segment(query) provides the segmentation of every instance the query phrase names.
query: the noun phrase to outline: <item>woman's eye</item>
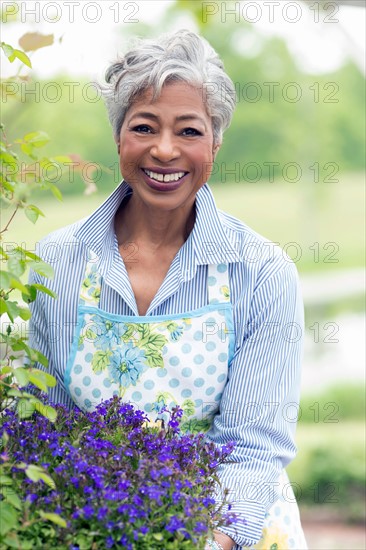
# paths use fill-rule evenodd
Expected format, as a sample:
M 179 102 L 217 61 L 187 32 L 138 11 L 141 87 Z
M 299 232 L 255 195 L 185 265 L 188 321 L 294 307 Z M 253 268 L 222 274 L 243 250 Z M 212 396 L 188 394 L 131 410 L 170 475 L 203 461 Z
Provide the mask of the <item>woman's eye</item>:
M 147 133 L 151 132 L 151 130 L 150 126 L 143 124 L 139 125 L 138 125 L 132 128 L 132 132 L 133 131 L 140 133 Z
M 188 136 L 193 136 L 202 135 L 202 133 L 198 130 L 194 128 L 185 128 L 182 132 L 183 135 Z

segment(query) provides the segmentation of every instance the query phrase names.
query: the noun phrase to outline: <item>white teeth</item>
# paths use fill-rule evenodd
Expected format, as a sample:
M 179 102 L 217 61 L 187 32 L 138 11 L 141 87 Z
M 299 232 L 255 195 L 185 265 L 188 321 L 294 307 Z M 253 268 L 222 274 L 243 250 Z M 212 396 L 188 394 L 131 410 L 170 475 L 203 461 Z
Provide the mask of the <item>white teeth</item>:
M 163 174 L 144 169 L 144 171 L 149 177 L 158 181 L 167 183 L 170 182 L 177 181 L 184 176 L 185 172 L 180 172 L 169 174 Z

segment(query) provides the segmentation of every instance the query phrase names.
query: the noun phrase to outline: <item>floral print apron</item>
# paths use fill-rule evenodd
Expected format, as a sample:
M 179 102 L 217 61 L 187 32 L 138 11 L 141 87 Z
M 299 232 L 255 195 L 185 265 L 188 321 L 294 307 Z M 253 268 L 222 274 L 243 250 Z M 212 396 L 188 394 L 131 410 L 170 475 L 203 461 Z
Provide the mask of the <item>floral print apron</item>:
M 193 433 L 208 431 L 219 406 L 228 375 L 228 368 L 234 353 L 235 342 L 233 316 L 229 287 L 228 268 L 227 264 L 209 265 L 207 280 L 209 305 L 186 313 L 166 316 L 124 316 L 107 313 L 99 308 L 102 279 L 98 269 L 98 258 L 92 252 L 86 267 L 79 298 L 78 317 L 70 355 L 65 372 L 65 387 L 76 405 L 84 411 L 92 411 L 99 403 L 117 395 L 147 413 L 151 419 L 164 418 L 163 409 L 178 405 L 183 409 L 182 428 Z M 271 508 L 266 517 L 261 541 L 254 548 L 260 550 L 283 550 L 293 548 L 297 550 L 305 548 L 296 502 L 289 502 L 290 486 L 286 499 L 279 499 Z M 285 473 L 282 482 L 289 481 Z
M 228 367 L 234 353 L 234 338 L 232 308 L 230 301 L 227 264 L 209 265 L 208 270 L 208 305 L 188 313 L 165 316 L 123 316 L 111 314 L 99 309 L 99 300 L 101 288 L 101 277 L 97 269 L 97 259 L 93 256 L 88 262 L 79 300 L 77 325 L 65 376 L 65 386 L 76 405 L 84 411 L 92 411 L 98 403 L 117 395 L 147 413 L 152 420 L 162 417 L 162 409 L 179 405 L 184 411 L 182 429 L 194 432 L 207 431 L 218 408 L 227 379 Z

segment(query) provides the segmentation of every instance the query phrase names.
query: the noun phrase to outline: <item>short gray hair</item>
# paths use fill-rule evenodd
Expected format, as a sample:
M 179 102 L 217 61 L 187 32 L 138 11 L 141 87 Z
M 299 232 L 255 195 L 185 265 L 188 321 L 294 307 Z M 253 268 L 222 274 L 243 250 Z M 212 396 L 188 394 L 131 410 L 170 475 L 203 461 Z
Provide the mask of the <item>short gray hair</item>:
M 149 88 L 153 89 L 153 100 L 157 99 L 164 84 L 180 81 L 196 87 L 202 90 L 204 102 L 212 122 L 214 145 L 221 143 L 223 131 L 229 126 L 236 104 L 236 96 L 234 84 L 224 70 L 224 66 L 218 55 L 205 39 L 188 30 L 180 30 L 174 33 L 165 34 L 155 39 L 137 39 L 136 46 L 115 62 L 107 69 L 105 78 L 108 85 L 101 88 L 104 98 L 115 137 L 118 138 L 126 113 L 133 102 Z

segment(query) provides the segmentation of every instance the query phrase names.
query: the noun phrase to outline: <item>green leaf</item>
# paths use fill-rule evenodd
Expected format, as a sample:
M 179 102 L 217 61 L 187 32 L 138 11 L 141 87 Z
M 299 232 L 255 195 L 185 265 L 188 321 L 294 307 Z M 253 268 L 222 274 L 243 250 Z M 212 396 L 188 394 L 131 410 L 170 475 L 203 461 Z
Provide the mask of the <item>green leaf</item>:
M 28 205 L 25 209 L 25 214 L 27 217 L 32 223 L 36 223 L 37 220 L 40 215 L 44 217 L 44 213 L 37 207 L 34 205 Z
M 163 356 L 162 358 L 161 352 L 160 352 L 154 351 L 156 352 L 147 353 L 146 356 L 146 360 L 149 366 L 153 368 L 163 367 L 164 365 Z
M 17 58 L 24 64 L 30 68 L 32 68 L 32 65 L 30 60 L 28 56 L 22 51 L 17 49 L 13 49 L 13 51 L 12 55 L 8 57 L 8 58 L 11 63 Z
M 44 519 L 51 521 L 57 525 L 61 527 L 67 527 L 67 523 L 62 517 L 57 514 L 53 513 L 46 513 L 42 511 L 40 511 L 40 516 Z
M 19 311 L 18 313 L 19 317 L 25 321 L 29 320 L 31 317 L 31 312 L 28 308 L 24 307 L 18 307 Z
M 48 373 L 45 372 L 39 369 L 31 369 L 28 375 L 30 384 L 31 383 L 46 393 L 48 391 L 48 387 L 53 387 L 56 385 L 56 381 L 54 377 Z
M 4 313 L 8 313 L 7 307 L 7 303 L 1 296 L 0 298 L 0 316 L 4 314 Z
M 18 367 L 13 370 L 14 375 L 18 382 L 19 386 L 24 387 L 28 385 L 29 379 L 29 373 L 26 368 Z
M 144 342 L 145 346 L 144 346 L 147 350 L 152 351 L 160 351 L 164 346 L 167 342 L 167 340 L 165 336 L 160 334 L 150 334 L 146 343 Z M 140 345 L 144 345 L 142 343 L 142 341 Z
M 144 323 L 138 323 L 136 326 L 137 331 L 139 332 L 141 336 L 141 340 L 146 339 L 150 336 L 151 330 L 149 325 Z
M 0 155 L 0 159 L 2 163 L 8 166 L 16 167 L 18 166 L 18 162 L 16 158 L 10 153 L 8 152 L 1 152 Z M 12 169 L 12 173 L 8 175 L 14 176 L 14 171 Z
M 30 285 L 26 284 L 25 287 L 26 292 L 22 292 L 22 298 L 25 302 L 29 303 L 33 302 L 36 298 L 37 294 L 37 290 L 35 287 L 35 285 Z
M 0 245 L 0 256 L 5 259 L 8 259 L 8 256 L 3 247 L 3 246 Z
M 36 410 L 51 422 L 55 422 L 57 418 L 57 411 L 52 407 L 48 405 L 44 405 L 43 403 L 37 401 L 35 404 Z
M 0 535 L 3 536 L 12 529 L 16 527 L 18 522 L 18 514 L 14 508 L 8 503 L 2 500 L 0 503 L 0 515 L 1 519 L 0 524 Z
M 30 347 L 26 346 L 26 352 L 32 362 L 38 362 L 47 368 L 48 364 L 48 360 L 42 353 L 35 349 Z
M 57 298 L 57 294 L 56 293 L 45 286 L 41 284 L 36 283 L 31 286 L 33 287 L 39 291 L 45 293 L 53 298 Z
M 40 148 L 38 147 L 42 147 L 47 144 L 50 140 L 50 139 L 47 133 L 43 131 L 35 131 L 37 132 L 32 132 L 25 135 L 23 139 L 25 143 L 31 144 L 35 147 Z
M 17 277 L 21 277 L 24 273 L 26 269 L 26 265 L 24 260 L 22 260 L 20 255 L 12 252 L 7 262 L 8 270 Z
M 33 261 L 28 263 L 28 266 L 34 271 L 40 275 L 45 277 L 48 278 L 53 278 L 54 275 L 54 271 L 52 266 L 41 260 L 37 261 Z
M 8 396 L 13 397 L 11 396 L 18 397 L 22 397 L 23 394 L 20 390 L 13 388 L 7 392 Z
M 3 42 L 1 44 L 1 48 L 2 48 L 4 53 L 6 56 L 8 58 L 13 55 L 13 51 L 14 51 L 13 47 Z
M 28 296 L 26 285 L 25 285 L 20 281 L 18 277 L 17 277 L 12 274 L 10 274 L 11 276 L 11 280 L 10 282 L 11 288 L 15 288 L 19 290 L 23 293 L 26 293 Z
M 21 150 L 27 155 L 33 159 L 36 159 L 36 157 L 33 153 L 34 148 L 32 144 L 26 143 L 22 143 L 21 146 Z
M 47 473 L 43 472 L 40 476 L 40 479 L 50 487 L 54 489 L 55 487 L 55 483 L 53 480 Z
M 41 363 L 43 366 L 48 367 L 48 359 L 40 352 L 35 349 L 30 347 L 23 341 L 18 338 L 13 340 L 11 343 L 13 351 L 17 351 L 24 350 L 26 354 L 29 358 L 32 363 L 37 362 Z
M 184 414 L 188 416 L 192 416 L 195 412 L 195 407 L 194 402 L 190 399 L 185 399 L 183 403 L 182 404 L 182 408 L 184 412 Z
M 13 479 L 8 476 L 1 474 L 0 475 L 0 485 L 12 485 L 13 483 Z
M 27 476 L 31 481 L 36 482 L 40 480 L 40 476 L 42 471 L 42 468 L 38 466 L 33 464 L 28 464 L 30 465 L 26 465 L 25 472 Z
M 41 258 L 37 255 L 36 254 L 21 247 L 17 247 L 17 249 L 16 250 L 22 254 L 22 255 L 34 260 L 37 261 L 41 260 Z
M 61 192 L 56 185 L 50 183 L 49 188 L 57 200 L 62 201 L 62 196 Z
M 43 376 L 46 383 L 48 387 L 54 387 L 56 384 L 57 383 L 56 378 L 43 370 L 35 368 L 32 368 L 31 371 L 32 374 L 35 374 Z
M 35 410 L 35 404 L 32 400 L 24 398 L 20 398 L 17 404 L 17 413 L 20 419 L 25 419 L 31 417 Z
M 106 370 L 107 366 L 108 368 L 110 356 L 111 355 L 109 351 L 97 351 L 94 355 L 92 361 L 92 368 L 95 373 L 101 372 L 105 370 Z
M 4 375 L 8 374 L 13 373 L 13 368 L 8 365 L 2 365 L 0 368 L 0 375 Z M 2 336 L 4 335 L 2 334 L 1 334 Z
M 19 316 L 20 309 L 16 302 L 11 301 L 7 300 L 6 301 L 1 298 L 0 301 L 0 315 L 4 312 L 6 312 L 12 322 Z M 5 311 L 3 311 L 3 304 L 5 304 Z
M 20 547 L 23 550 L 33 550 L 34 548 L 32 540 L 27 542 L 22 540 L 21 547 L 19 545 L 19 539 L 15 531 L 11 533 L 7 534 L 4 538 L 2 542 L 6 545 L 5 548 L 14 548 L 15 550 L 19 550 Z
M 25 470 L 25 474 L 26 474 L 28 478 L 35 482 L 42 480 L 45 483 L 52 488 L 55 488 L 55 484 L 53 480 L 44 470 L 44 469 L 36 465 L 32 464 L 29 464 Z
M 0 289 L 5 290 L 9 290 L 7 289 L 11 288 L 10 281 L 11 276 L 9 272 L 5 271 L 0 271 Z
M 19 497 L 14 490 L 10 487 L 2 487 L 1 486 L 0 491 L 6 501 L 18 510 L 22 510 L 22 503 Z M 11 485 L 13 482 L 13 480 L 11 480 Z

